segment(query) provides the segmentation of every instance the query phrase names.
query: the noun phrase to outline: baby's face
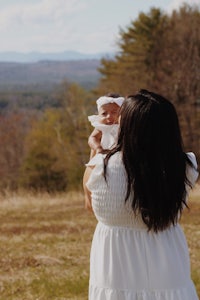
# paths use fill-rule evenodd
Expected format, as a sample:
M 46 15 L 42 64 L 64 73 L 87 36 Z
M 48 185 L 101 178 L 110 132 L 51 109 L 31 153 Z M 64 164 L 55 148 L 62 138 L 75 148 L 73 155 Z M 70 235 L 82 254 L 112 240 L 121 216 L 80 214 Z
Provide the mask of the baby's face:
M 119 107 L 116 103 L 109 103 L 102 105 L 99 109 L 99 122 L 102 124 L 110 125 L 119 123 L 118 122 L 119 113 L 120 109 L 120 105 Z

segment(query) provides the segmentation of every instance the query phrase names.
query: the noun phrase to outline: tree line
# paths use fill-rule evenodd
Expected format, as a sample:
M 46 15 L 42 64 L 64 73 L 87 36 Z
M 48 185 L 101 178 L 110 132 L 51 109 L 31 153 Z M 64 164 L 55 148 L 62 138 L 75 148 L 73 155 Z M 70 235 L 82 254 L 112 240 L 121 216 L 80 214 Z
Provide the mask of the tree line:
M 87 142 L 88 136 L 92 129 L 86 116 L 95 113 L 96 107 L 96 98 L 109 92 L 115 92 L 125 96 L 129 94 L 133 94 L 141 88 L 145 88 L 160 93 L 173 102 L 177 109 L 181 126 L 185 151 L 194 151 L 200 160 L 200 14 L 199 7 L 184 5 L 178 11 L 174 11 L 169 15 L 154 7 L 147 13 L 140 13 L 137 18 L 126 29 L 120 29 L 120 37 L 118 43 L 118 52 L 113 59 L 102 59 L 99 71 L 101 75 L 98 85 L 92 90 L 87 90 L 75 83 L 63 82 L 55 91 L 38 95 L 28 94 L 29 99 L 27 103 L 27 91 L 10 96 L 0 93 L 0 173 L 1 177 L 0 190 L 21 188 L 52 191 L 63 191 L 80 187 L 84 166 L 89 157 L 89 148 Z
M 0 171 L 1 177 L 0 186 L 0 190 L 24 188 L 28 189 L 43 190 L 51 192 L 56 191 L 61 191 L 74 188 L 80 185 L 81 179 L 85 164 L 89 156 L 89 149 L 87 143 L 87 137 L 91 130 L 90 126 L 87 119 L 87 115 L 92 111 L 93 106 L 91 93 L 74 83 L 63 82 L 54 95 L 53 100 L 49 102 L 48 106 L 44 106 L 42 110 L 34 107 L 34 105 L 30 108 L 24 107 L 24 105 L 1 110 L 0 117 Z

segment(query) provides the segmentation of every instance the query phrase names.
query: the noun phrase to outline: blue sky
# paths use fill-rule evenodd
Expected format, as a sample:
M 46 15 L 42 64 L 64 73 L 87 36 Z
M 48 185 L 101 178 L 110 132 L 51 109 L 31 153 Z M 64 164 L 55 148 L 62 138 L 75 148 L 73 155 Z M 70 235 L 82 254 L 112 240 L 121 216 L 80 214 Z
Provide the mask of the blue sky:
M 0 0 L 0 52 L 7 51 L 12 51 L 29 52 L 33 51 L 48 52 L 58 52 L 68 50 L 73 50 L 85 53 L 112 52 L 117 50 L 117 40 L 120 27 L 124 29 L 129 26 L 132 20 L 135 20 L 140 12 L 148 12 L 151 7 L 159 7 L 164 11 L 169 12 L 173 9 L 177 9 L 184 2 L 191 4 L 197 4 L 200 8 L 200 0 L 119 0 Z

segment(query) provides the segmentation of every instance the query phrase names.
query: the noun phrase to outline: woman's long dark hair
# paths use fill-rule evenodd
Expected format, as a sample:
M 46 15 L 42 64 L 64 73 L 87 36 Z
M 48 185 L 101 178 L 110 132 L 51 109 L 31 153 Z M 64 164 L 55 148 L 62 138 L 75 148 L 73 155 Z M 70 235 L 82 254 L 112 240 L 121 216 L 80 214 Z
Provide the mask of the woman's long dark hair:
M 133 190 L 132 208 L 135 213 L 140 213 L 144 222 L 147 226 L 149 230 L 160 231 L 165 229 L 172 224 L 175 225 L 180 214 L 186 205 L 186 191 L 185 182 L 189 183 L 186 177 L 186 163 L 192 164 L 183 150 L 182 141 L 178 119 L 176 111 L 172 103 L 160 95 L 144 90 L 142 90 L 135 95 L 128 96 L 122 106 L 121 111 L 120 129 L 117 146 L 108 154 L 105 160 L 105 177 L 106 175 L 106 167 L 110 156 L 118 151 L 122 151 L 122 157 L 128 179 L 127 192 L 125 199 L 127 201 Z

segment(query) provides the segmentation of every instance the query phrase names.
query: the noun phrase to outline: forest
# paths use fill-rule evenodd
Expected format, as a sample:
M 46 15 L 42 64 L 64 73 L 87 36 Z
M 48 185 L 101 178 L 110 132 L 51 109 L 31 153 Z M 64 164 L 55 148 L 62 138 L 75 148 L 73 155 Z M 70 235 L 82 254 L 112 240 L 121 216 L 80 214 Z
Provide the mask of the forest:
M 26 189 L 52 192 L 59 191 L 66 191 L 80 188 L 84 168 L 89 156 L 88 136 L 92 129 L 88 121 L 87 116 L 96 112 L 96 98 L 109 92 L 119 93 L 124 96 L 134 93 L 140 89 L 145 88 L 161 94 L 173 102 L 178 112 L 182 133 L 185 151 L 194 151 L 200 163 L 200 12 L 198 7 L 183 5 L 179 10 L 175 10 L 169 15 L 157 8 L 151 8 L 148 13 L 142 13 L 125 28 L 121 28 L 119 34 L 118 51 L 113 58 L 104 58 L 94 67 L 98 67 L 98 76 L 89 80 L 87 86 L 81 85 L 74 77 L 74 82 L 68 79 L 58 82 L 49 89 L 37 88 L 36 81 L 32 86 L 27 78 L 27 84 L 10 89 L 4 85 L 0 85 L 0 174 L 1 178 L 0 185 L 0 191 Z M 60 68 L 65 68 L 64 62 L 60 62 Z M 36 69 L 33 75 L 37 77 Z M 83 72 L 82 76 L 86 76 Z

